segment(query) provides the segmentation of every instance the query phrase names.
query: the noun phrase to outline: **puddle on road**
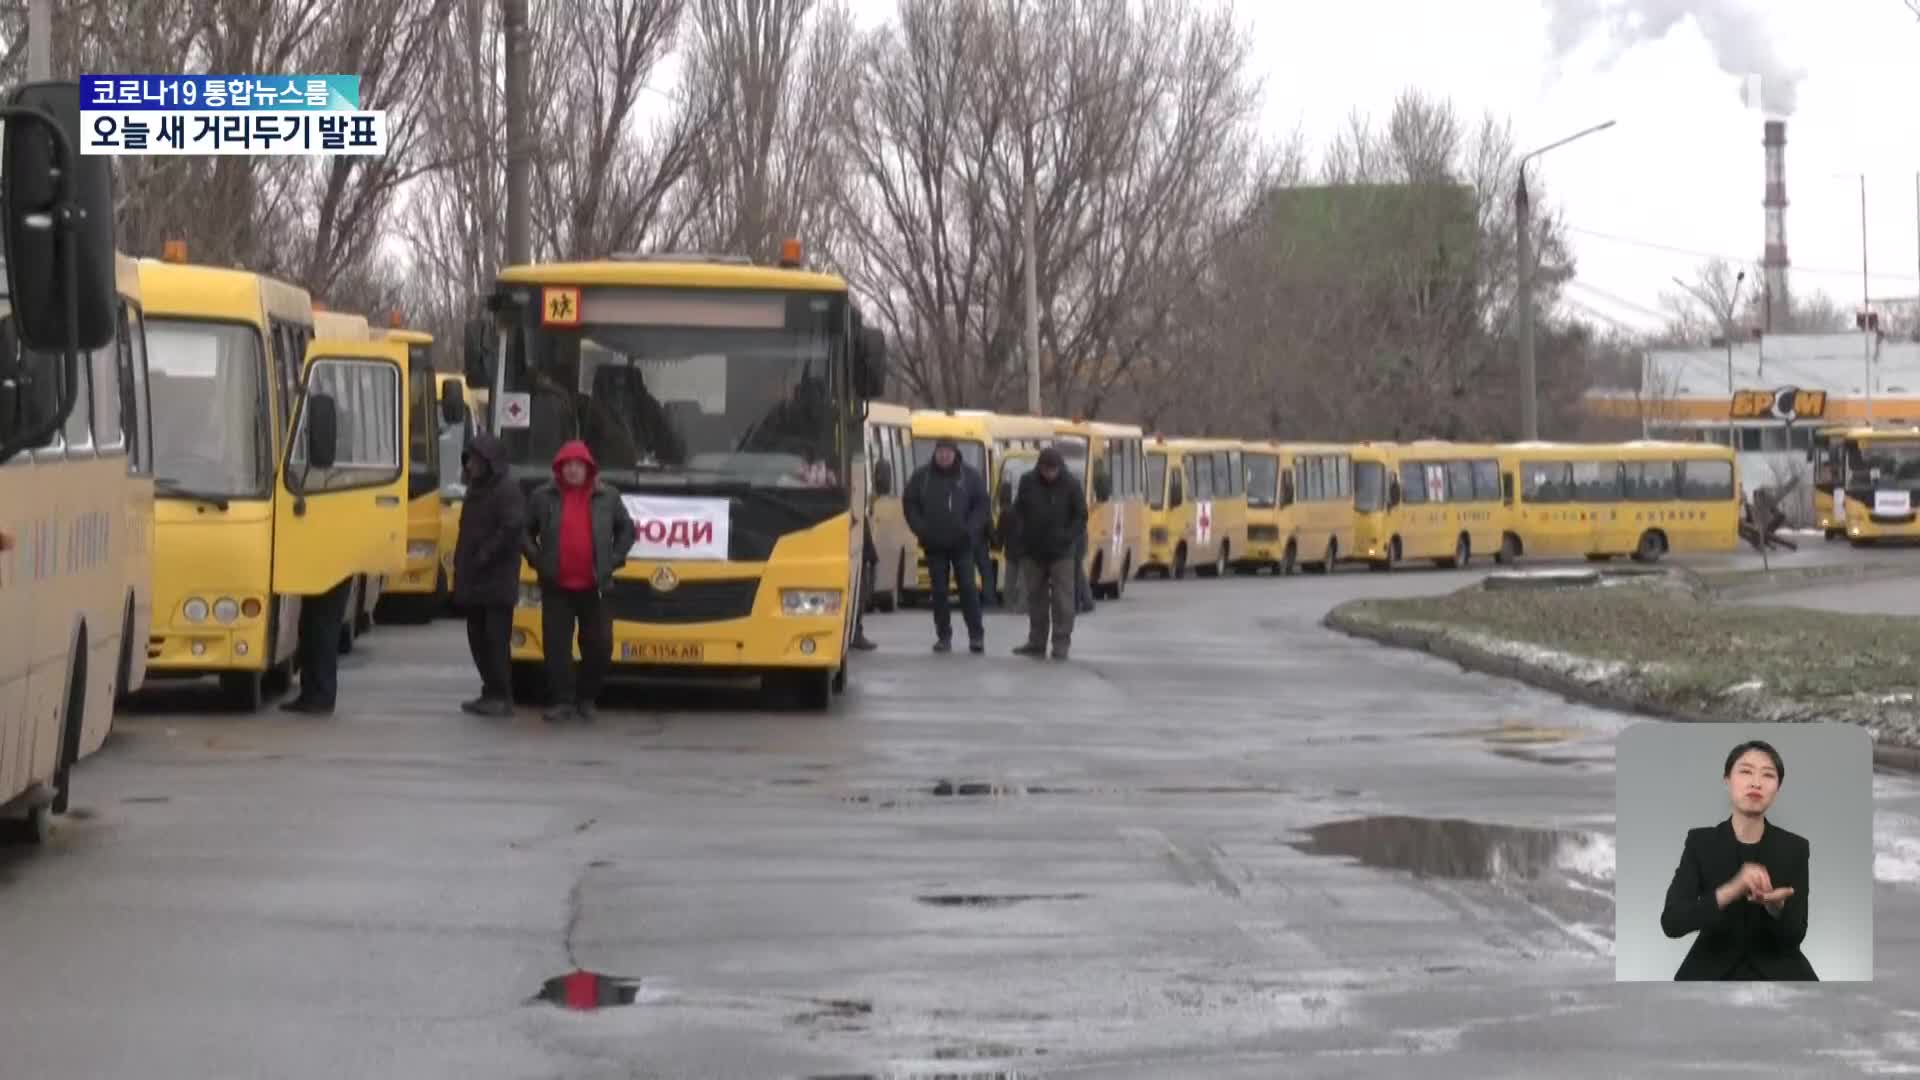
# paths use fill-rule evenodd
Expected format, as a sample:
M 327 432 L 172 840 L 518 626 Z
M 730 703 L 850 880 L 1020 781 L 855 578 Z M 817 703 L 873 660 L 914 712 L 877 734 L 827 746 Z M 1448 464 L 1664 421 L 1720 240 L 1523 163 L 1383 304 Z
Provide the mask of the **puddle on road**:
M 640 992 L 640 980 L 616 977 L 583 970 L 576 970 L 547 980 L 533 1000 L 543 1001 L 577 1011 L 591 1011 L 606 1007 L 632 1005 Z
M 1309 839 L 1288 843 L 1305 854 L 1350 857 L 1370 867 L 1408 871 L 1418 877 L 1502 881 L 1528 880 L 1569 861 L 1592 839 L 1588 833 L 1570 830 L 1545 830 L 1486 824 L 1456 819 L 1431 819 L 1403 816 L 1379 816 L 1331 822 L 1301 830 Z
M 930 906 L 945 907 L 1002 908 L 1030 902 L 1064 902 L 1088 899 L 1088 894 L 1076 892 L 1069 893 L 1036 894 L 938 894 L 916 896 L 917 901 Z
M 1523 748 L 1502 746 L 1491 751 L 1497 756 L 1511 760 L 1549 765 L 1568 766 L 1578 769 L 1587 769 L 1601 763 L 1600 759 L 1568 755 L 1534 753 Z

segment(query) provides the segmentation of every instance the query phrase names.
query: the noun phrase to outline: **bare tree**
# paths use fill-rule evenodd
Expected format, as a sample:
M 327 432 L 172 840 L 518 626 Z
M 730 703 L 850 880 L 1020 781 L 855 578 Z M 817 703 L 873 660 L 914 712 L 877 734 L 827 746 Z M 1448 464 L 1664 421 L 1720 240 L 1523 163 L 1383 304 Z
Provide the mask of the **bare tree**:
M 638 135 L 642 95 L 675 44 L 687 0 L 570 0 L 566 4 L 548 5 L 535 19 L 554 19 L 546 33 L 557 33 L 559 70 L 550 94 L 534 96 L 533 128 L 539 143 L 533 171 L 534 258 L 599 258 L 659 239 L 672 245 L 683 231 L 686 223 L 664 220 L 670 194 L 693 163 L 695 144 L 709 121 L 689 98 L 667 99 L 669 110 L 648 135 Z
M 831 122 L 841 102 L 854 91 L 855 74 L 846 57 L 854 35 L 850 14 L 835 0 L 694 0 L 681 92 L 704 107 L 711 119 L 695 146 L 687 180 L 677 195 L 698 243 L 771 262 L 783 238 L 803 238 L 814 262 L 832 262 L 833 215 L 840 198 Z

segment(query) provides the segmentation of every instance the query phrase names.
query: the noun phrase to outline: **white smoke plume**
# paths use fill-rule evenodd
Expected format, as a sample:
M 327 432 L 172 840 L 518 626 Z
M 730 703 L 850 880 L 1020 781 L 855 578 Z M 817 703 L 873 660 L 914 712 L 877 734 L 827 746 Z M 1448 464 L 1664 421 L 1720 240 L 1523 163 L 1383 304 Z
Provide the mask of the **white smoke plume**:
M 1692 18 L 1709 41 L 1719 67 L 1733 78 L 1747 106 L 1760 108 L 1770 116 L 1787 117 L 1794 111 L 1798 86 L 1806 71 L 1789 66 L 1773 49 L 1760 14 L 1738 0 L 1549 0 L 1551 14 L 1549 32 L 1556 59 L 1565 57 L 1596 37 L 1604 37 L 1610 48 L 1602 66 L 1609 66 L 1635 46 L 1661 40 L 1685 19 Z M 1757 85 L 1760 99 L 1752 100 L 1752 87 Z

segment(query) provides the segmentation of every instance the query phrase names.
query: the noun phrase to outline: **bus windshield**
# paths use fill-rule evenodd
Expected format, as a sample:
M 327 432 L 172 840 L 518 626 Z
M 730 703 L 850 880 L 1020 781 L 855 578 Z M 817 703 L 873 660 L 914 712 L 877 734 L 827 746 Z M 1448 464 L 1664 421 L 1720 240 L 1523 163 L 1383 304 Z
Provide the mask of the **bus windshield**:
M 1354 491 L 1354 508 L 1356 512 L 1369 513 L 1387 510 L 1387 488 L 1385 467 L 1379 462 L 1357 461 L 1353 463 Z
M 953 442 L 965 464 L 969 465 L 985 479 L 986 475 L 984 444 L 978 441 L 940 437 L 917 437 L 913 439 L 914 460 L 916 468 L 930 464 L 937 445 L 943 441 Z
M 543 326 L 541 306 L 531 304 L 516 332 L 505 336 L 501 410 L 517 405 L 526 412 L 519 420 L 503 410 L 499 433 L 518 477 L 548 476 L 554 454 L 570 439 L 584 440 L 607 481 L 638 487 L 686 488 L 719 482 L 757 487 L 845 489 L 843 451 L 851 444 L 840 427 L 852 413 L 844 401 L 845 298 L 839 295 L 674 290 L 620 287 L 581 290 L 579 326 Z
M 1248 454 L 1244 458 L 1247 475 L 1246 490 L 1248 506 L 1252 508 L 1272 508 L 1278 506 L 1278 458 L 1272 455 Z
M 258 330 L 245 324 L 153 317 L 146 322 L 156 490 L 163 497 L 171 493 L 225 497 L 265 497 L 272 477 L 269 413 L 264 381 L 265 371 Z
M 1149 508 L 1155 510 L 1163 510 L 1166 499 L 1166 483 L 1167 457 L 1166 453 L 1150 452 L 1146 455 L 1146 468 L 1147 500 Z
M 1847 446 L 1847 464 L 1848 486 L 1854 488 L 1902 489 L 1920 492 L 1920 440 L 1875 440 L 1866 442 L 1850 442 Z

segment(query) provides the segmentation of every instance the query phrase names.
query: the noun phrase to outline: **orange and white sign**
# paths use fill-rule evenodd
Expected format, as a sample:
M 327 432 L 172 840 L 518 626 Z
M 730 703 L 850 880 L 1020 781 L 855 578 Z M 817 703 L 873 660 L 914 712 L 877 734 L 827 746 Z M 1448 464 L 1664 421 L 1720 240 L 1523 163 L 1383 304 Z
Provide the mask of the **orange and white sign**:
M 580 301 L 580 289 L 576 287 L 548 287 L 543 289 L 541 322 L 543 326 L 571 327 L 580 325 L 581 320 Z
M 725 560 L 728 556 L 730 533 L 730 500 L 723 498 L 694 498 L 635 494 L 624 494 L 622 499 L 634 523 L 636 536 L 627 558 L 647 560 Z

